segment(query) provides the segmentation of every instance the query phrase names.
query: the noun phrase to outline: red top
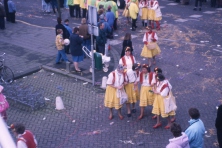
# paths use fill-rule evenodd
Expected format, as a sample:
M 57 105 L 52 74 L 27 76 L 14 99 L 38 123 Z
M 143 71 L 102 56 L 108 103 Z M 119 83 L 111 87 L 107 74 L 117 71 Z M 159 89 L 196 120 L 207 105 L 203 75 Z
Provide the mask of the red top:
M 20 141 L 24 141 L 22 142 L 26 143 L 27 147 L 30 148 L 36 148 L 37 146 L 34 140 L 34 136 L 33 135 L 29 130 L 25 130 L 25 132 L 22 136 L 21 134 L 21 137 L 18 138 L 17 142 Z

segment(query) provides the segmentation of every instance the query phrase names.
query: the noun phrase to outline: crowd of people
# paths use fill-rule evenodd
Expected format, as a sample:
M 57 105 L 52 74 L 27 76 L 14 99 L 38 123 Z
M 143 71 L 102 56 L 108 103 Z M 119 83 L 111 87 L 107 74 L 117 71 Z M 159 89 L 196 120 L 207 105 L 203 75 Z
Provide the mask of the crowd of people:
M 6 16 L 6 21 L 13 23 L 15 23 L 15 19 L 16 7 L 14 1 L 10 0 L 4 0 L 4 4 L 2 0 L 0 0 L 0 29 L 4 30 L 5 28 L 5 18 Z

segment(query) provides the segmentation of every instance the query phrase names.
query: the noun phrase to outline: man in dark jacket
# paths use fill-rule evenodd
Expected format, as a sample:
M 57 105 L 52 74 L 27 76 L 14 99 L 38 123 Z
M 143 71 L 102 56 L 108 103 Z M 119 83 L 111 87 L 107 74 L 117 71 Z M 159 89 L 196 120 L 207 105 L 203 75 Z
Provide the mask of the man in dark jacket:
M 69 37 L 69 32 L 68 31 L 62 23 L 62 20 L 59 16 L 57 19 L 57 23 L 58 23 L 55 27 L 55 31 L 57 36 L 58 35 L 57 31 L 58 29 L 62 29 L 63 31 L 63 39 L 68 39 Z
M 1 1 L 1 0 L 0 1 L 0 29 L 5 29 L 5 22 L 4 18 L 5 16 L 5 12 L 3 4 Z
M 15 4 L 12 0 L 8 0 L 8 8 L 9 14 L 9 18 L 12 23 L 15 23 L 15 18 L 16 8 Z
M 4 0 L 4 5 L 6 16 L 6 21 L 10 21 L 10 19 L 8 7 L 8 0 Z
M 91 49 L 90 44 L 91 46 L 90 41 L 90 34 L 88 32 L 88 26 L 86 22 L 86 20 L 84 17 L 81 22 L 81 24 L 79 28 L 79 35 L 83 36 L 83 46 L 87 47 L 87 49 L 91 51 Z
M 99 36 L 96 37 L 96 42 L 98 50 L 98 52 L 103 54 L 104 56 L 105 52 L 105 45 L 107 41 L 105 29 L 104 31 L 104 23 L 99 23 Z

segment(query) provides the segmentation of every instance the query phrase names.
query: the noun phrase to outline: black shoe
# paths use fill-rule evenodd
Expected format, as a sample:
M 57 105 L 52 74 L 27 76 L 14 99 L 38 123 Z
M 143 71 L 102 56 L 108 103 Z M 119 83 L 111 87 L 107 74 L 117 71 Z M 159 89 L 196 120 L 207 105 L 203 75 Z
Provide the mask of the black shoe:
M 127 114 L 127 117 L 131 117 L 131 114 Z
M 196 8 L 192 9 L 195 11 L 198 9 Z
M 137 28 L 137 26 L 134 27 Z
M 132 31 L 135 31 L 137 29 L 133 28 L 132 27 Z
M 203 9 L 199 8 L 199 12 L 200 11 Z
M 132 113 L 136 113 L 136 109 L 132 109 Z
M 56 64 L 61 64 L 61 62 L 57 62 Z

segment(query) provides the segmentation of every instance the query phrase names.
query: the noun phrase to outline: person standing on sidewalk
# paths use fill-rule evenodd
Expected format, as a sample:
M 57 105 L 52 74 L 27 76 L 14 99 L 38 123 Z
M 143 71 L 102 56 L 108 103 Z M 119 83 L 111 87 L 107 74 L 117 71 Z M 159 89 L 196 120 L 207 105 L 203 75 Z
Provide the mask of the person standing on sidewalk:
M 198 109 L 194 108 L 190 108 L 188 112 L 191 119 L 188 121 L 190 125 L 185 131 L 185 133 L 188 137 L 189 141 L 189 144 L 191 148 L 203 148 L 204 146 L 204 141 L 205 127 L 201 119 L 200 118 L 200 114 Z
M 117 111 L 118 109 L 118 114 L 121 121 L 124 117 L 122 115 L 121 111 L 122 105 L 120 105 L 120 98 L 117 98 L 120 96 L 117 96 L 117 91 L 121 91 L 123 89 L 124 85 L 124 77 L 123 73 L 124 71 L 124 67 L 122 65 L 118 65 L 117 69 L 114 71 L 113 71 L 108 75 L 107 84 L 105 95 L 104 103 L 105 107 L 109 108 L 110 112 L 109 114 L 109 118 L 107 119 L 112 120 L 113 118 L 113 109 L 114 107 Z
M 51 4 L 54 14 L 56 13 L 55 8 L 58 12 L 58 7 L 57 0 L 51 0 Z
M 69 25 L 69 21 L 67 18 L 64 22 L 64 27 L 66 28 L 66 32 L 67 32 L 66 38 L 69 39 L 69 37 L 70 37 L 72 33 L 72 29 L 71 28 Z M 70 45 L 66 45 L 65 48 L 65 52 L 66 54 L 70 54 L 70 49 L 69 51 Z
M 136 24 L 137 18 L 139 11 L 138 5 L 135 3 L 137 1 L 133 0 L 132 1 L 130 4 L 129 9 L 130 16 L 132 19 L 132 31 L 135 31 L 137 27 Z
M 69 32 L 68 31 L 62 23 L 62 20 L 59 16 L 57 19 L 57 26 L 56 24 L 55 29 L 56 35 L 58 35 L 57 31 L 58 29 L 62 29 L 63 33 L 63 39 L 68 39 L 69 37 Z
M 6 16 L 6 21 L 10 21 L 9 11 L 8 6 L 8 0 L 4 0 L 4 5 Z
M 154 29 L 154 22 L 156 22 L 156 30 L 160 30 L 160 22 L 158 21 L 162 20 L 162 14 L 160 9 L 159 4 L 157 0 L 151 0 L 152 2 L 151 9 L 153 10 L 153 14 L 152 12 L 150 13 L 154 16 L 150 18 L 153 18 L 153 22 L 152 20 L 151 25 L 152 29 Z
M 8 0 L 8 5 L 9 13 L 10 21 L 13 23 L 15 23 L 15 18 L 16 8 L 15 4 L 12 0 Z
M 91 37 L 90 34 L 88 32 L 88 24 L 86 22 L 86 18 L 82 18 L 81 25 L 79 27 L 79 35 L 82 36 L 83 36 L 83 46 L 87 47 L 88 50 L 91 51 L 91 39 L 90 41 Z
M 51 0 L 42 0 L 42 6 L 43 12 L 50 13 L 51 11 L 51 5 L 50 4 Z
M 193 10 L 196 11 L 198 7 L 198 2 L 199 4 L 199 11 L 203 10 L 202 9 L 202 4 L 203 0 L 195 0 L 195 6 Z
M 74 3 L 75 15 L 76 18 L 81 18 L 81 14 L 80 5 L 80 0 L 74 0 Z
M 117 30 L 117 26 L 118 14 L 118 7 L 115 1 L 111 0 L 108 0 L 105 4 L 105 10 L 108 10 L 108 7 L 111 6 L 111 11 L 114 13 L 115 17 L 114 24 L 113 25 L 113 29 L 116 30 Z
M 5 19 L 4 19 L 6 15 L 5 12 L 3 4 L 1 0 L 0 1 L 0 29 L 4 30 L 5 28 Z
M 105 54 L 105 45 L 107 41 L 106 34 L 104 27 L 104 23 L 100 22 L 99 25 L 99 36 L 96 37 L 96 43 L 98 48 L 98 52 L 103 54 L 104 56 Z
M 222 148 L 222 105 L 221 105 L 218 107 L 216 120 L 215 125 L 217 132 L 217 137 L 219 145 L 220 148 Z
M 87 10 L 86 5 L 87 7 L 87 1 L 85 0 L 80 0 L 80 7 L 82 10 L 82 17 L 86 19 L 87 14 Z M 81 13 L 81 10 L 80 11 Z
M 57 32 L 58 36 L 57 34 L 56 39 L 55 41 L 58 52 L 56 59 L 56 64 L 60 64 L 61 57 L 65 62 L 69 62 L 68 61 L 65 51 L 64 46 L 63 34 L 63 30 L 61 29 L 57 29 Z
M 70 17 L 74 17 L 74 5 L 73 0 L 68 0 L 69 11 Z
M 78 67 L 78 63 L 82 61 L 83 61 L 84 57 L 83 50 L 82 51 L 83 36 L 79 35 L 79 28 L 75 27 L 73 30 L 73 34 L 70 37 L 70 45 L 71 53 L 73 61 L 74 67 L 76 72 L 81 72 L 80 68 Z
M 17 148 L 37 148 L 37 141 L 35 137 L 31 131 L 25 129 L 25 126 L 22 124 L 12 124 L 10 128 L 12 129 L 17 139 Z
M 69 9 L 68 4 L 68 0 L 64 0 L 64 7 L 65 9 Z

